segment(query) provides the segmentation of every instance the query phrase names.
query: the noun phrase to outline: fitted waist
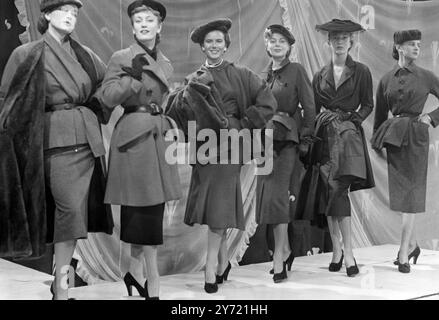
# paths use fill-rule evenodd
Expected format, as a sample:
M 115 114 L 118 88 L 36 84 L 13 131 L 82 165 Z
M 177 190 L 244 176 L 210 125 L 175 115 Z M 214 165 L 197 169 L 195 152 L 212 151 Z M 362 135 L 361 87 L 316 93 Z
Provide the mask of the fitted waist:
M 74 103 L 63 103 L 65 104 L 47 105 L 46 104 L 45 111 L 46 113 L 51 112 L 53 112 L 65 110 L 70 110 L 78 108 L 82 106 L 84 106 L 84 104 Z
M 128 106 L 124 106 L 124 114 L 137 113 L 149 113 L 152 115 L 156 115 L 163 114 L 163 109 L 155 103 L 150 103 L 152 104 L 144 105 Z

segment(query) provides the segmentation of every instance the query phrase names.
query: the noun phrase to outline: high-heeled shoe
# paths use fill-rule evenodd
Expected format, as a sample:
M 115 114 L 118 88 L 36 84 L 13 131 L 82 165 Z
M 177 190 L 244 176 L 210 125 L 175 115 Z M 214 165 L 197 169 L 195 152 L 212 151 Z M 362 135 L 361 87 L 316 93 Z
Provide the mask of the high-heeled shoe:
M 331 262 L 328 269 L 331 272 L 337 272 L 341 270 L 343 264 L 344 256 L 344 252 L 342 249 L 342 256 L 339 262 L 337 263 Z
M 147 300 L 158 300 L 156 301 L 160 300 L 159 297 L 151 297 L 149 296 L 148 287 L 148 280 L 146 280 L 144 286 L 143 291 L 144 289 L 145 297 L 144 295 L 146 301 Z
M 357 265 L 356 261 L 354 258 L 355 266 L 348 267 L 346 268 L 347 276 L 349 277 L 353 277 L 358 274 L 359 274 L 359 269 Z
M 284 261 L 283 266 L 283 271 L 280 273 L 274 273 L 273 278 L 274 283 L 279 283 L 288 278 L 287 271 L 287 265 Z
M 410 259 L 413 258 L 413 264 L 415 264 L 416 266 L 419 257 L 421 253 L 421 250 L 419 246 L 415 246 L 417 247 L 409 254 L 408 258 L 408 262 L 410 263 Z M 399 252 L 401 251 L 398 251 L 397 257 L 394 262 L 394 265 L 399 265 Z
M 218 285 L 217 283 L 213 283 L 213 284 L 205 282 L 204 291 L 205 289 L 206 293 L 211 294 L 216 293 L 218 290 Z
M 287 260 L 283 262 L 285 263 L 287 267 L 287 271 L 291 271 L 293 262 L 294 262 L 295 257 L 292 251 L 291 253 L 287 259 Z M 269 273 L 272 274 L 274 274 L 274 269 L 271 269 Z
M 132 294 L 132 287 L 134 286 L 138 292 L 141 297 L 145 297 L 145 290 L 137 281 L 132 275 L 129 271 L 124 277 L 123 279 L 127 289 L 128 293 L 128 294 L 131 298 Z
M 232 267 L 230 262 L 229 262 L 227 267 L 223 273 L 222 275 L 216 275 L 216 284 L 221 284 L 226 281 L 228 280 L 228 276 L 230 271 Z
M 404 274 L 410 273 L 410 264 L 408 263 L 403 263 L 405 264 L 399 263 L 398 266 L 398 271 L 402 273 L 406 273 Z

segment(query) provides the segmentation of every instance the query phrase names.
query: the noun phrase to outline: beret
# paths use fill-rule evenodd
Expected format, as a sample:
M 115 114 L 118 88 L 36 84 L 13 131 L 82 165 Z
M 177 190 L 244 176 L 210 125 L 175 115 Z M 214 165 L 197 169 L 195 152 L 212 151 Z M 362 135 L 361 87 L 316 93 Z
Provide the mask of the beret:
M 166 17 L 167 12 L 165 6 L 160 3 L 156 1 L 152 0 L 136 0 L 129 5 L 127 11 L 129 18 L 133 15 L 134 10 L 143 6 L 145 6 L 159 12 L 162 21 L 164 21 Z
M 331 21 L 321 25 L 316 25 L 316 30 L 318 31 L 335 32 L 347 32 L 351 33 L 356 32 L 365 31 L 365 30 L 361 25 L 350 20 L 346 20 L 335 19 L 331 20 Z
M 206 24 L 196 27 L 192 32 L 190 36 L 191 39 L 194 43 L 203 44 L 205 37 L 209 32 L 214 31 L 221 31 L 225 33 L 228 33 L 232 25 L 232 21 L 229 19 L 217 19 L 219 20 L 212 21 Z
M 74 5 L 75 5 L 79 8 L 81 8 L 83 5 L 81 1 L 79 0 L 42 0 L 40 4 L 40 10 L 41 12 L 45 12 L 50 11 L 50 10 L 60 6 L 69 4 Z
M 290 45 L 292 45 L 295 43 L 295 39 L 292 33 L 285 27 L 281 25 L 275 24 L 270 26 L 268 26 L 266 31 L 273 33 L 277 33 L 282 35 L 286 38 Z

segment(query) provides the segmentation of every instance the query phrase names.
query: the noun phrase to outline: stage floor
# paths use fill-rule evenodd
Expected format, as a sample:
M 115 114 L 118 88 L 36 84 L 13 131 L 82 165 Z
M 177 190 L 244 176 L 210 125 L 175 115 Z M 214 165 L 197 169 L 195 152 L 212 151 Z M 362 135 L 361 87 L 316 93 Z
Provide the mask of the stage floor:
M 344 267 L 339 273 L 331 273 L 326 270 L 332 254 L 326 254 L 296 258 L 287 281 L 276 285 L 268 273 L 271 268 L 271 263 L 266 263 L 232 268 L 227 282 L 220 286 L 218 293 L 211 295 L 204 293 L 204 272 L 166 276 L 161 278 L 161 299 L 166 300 L 338 300 L 342 299 L 357 300 L 397 300 L 414 299 L 439 300 L 439 252 L 423 250 L 417 265 L 412 265 L 412 273 L 402 275 L 392 263 L 398 249 L 394 244 L 353 250 L 360 269 L 360 275 L 353 278 L 348 278 Z M 0 300 L 41 300 L 50 299 L 49 286 L 53 278 L 47 275 L 0 259 Z M 124 282 L 108 283 L 72 289 L 69 296 L 82 300 L 137 300 L 141 297 L 128 297 Z

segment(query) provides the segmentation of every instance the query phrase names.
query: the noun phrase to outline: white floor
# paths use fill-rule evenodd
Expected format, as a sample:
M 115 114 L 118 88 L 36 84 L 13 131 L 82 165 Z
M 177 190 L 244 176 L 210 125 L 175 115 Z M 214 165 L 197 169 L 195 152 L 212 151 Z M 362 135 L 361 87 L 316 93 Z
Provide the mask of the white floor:
M 439 300 L 439 252 L 423 250 L 417 265 L 412 265 L 412 273 L 402 275 L 393 264 L 393 259 L 398 251 L 398 247 L 390 245 L 355 250 L 355 256 L 360 268 L 360 275 L 354 278 L 347 278 L 344 267 L 339 273 L 331 273 L 326 270 L 332 255 L 328 254 L 296 258 L 288 280 L 280 284 L 274 284 L 268 272 L 272 263 L 266 263 L 232 268 L 227 282 L 220 286 L 218 293 L 210 295 L 203 291 L 204 280 L 203 272 L 166 276 L 161 278 L 161 300 L 324 300 L 357 299 L 391 300 L 412 299 Z M 50 299 L 49 286 L 53 277 L 5 261 L 0 259 L 0 300 L 39 300 Z M 69 296 L 82 300 L 102 300 L 141 299 L 138 297 L 128 297 L 123 281 L 72 289 Z

